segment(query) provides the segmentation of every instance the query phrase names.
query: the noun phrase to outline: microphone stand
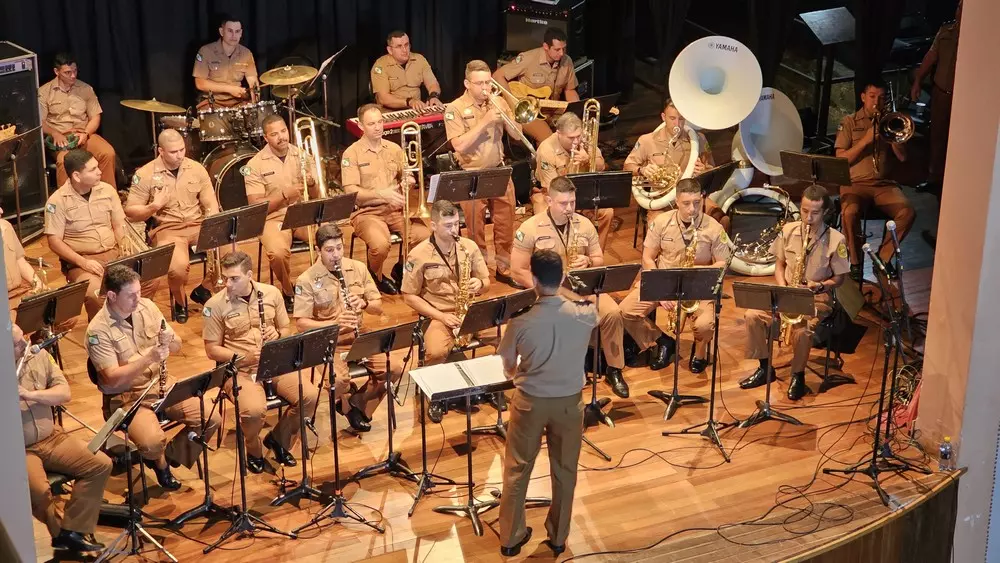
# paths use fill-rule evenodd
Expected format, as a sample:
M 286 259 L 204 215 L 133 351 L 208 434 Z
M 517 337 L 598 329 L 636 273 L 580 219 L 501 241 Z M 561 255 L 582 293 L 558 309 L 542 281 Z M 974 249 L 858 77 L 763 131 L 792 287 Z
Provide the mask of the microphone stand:
M 913 337 L 910 316 L 906 313 L 909 309 L 906 299 L 904 285 L 904 268 L 902 251 L 896 233 L 894 223 L 893 228 L 889 229 L 891 239 L 894 249 L 895 268 L 897 275 L 898 287 L 900 295 L 900 306 L 899 310 L 903 323 L 908 341 L 913 344 Z

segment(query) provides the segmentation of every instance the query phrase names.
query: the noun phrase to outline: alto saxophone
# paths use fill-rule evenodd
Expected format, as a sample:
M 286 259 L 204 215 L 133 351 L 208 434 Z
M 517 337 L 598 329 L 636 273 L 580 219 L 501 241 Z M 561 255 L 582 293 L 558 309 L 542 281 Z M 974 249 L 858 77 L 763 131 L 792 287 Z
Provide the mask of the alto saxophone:
M 567 227 L 567 235 L 565 248 L 566 252 L 566 259 L 563 265 L 563 271 L 564 275 L 569 271 L 571 267 L 570 265 L 578 255 L 579 249 L 575 242 L 576 234 L 573 228 L 573 217 L 570 216 Z
M 680 338 L 680 333 L 683 332 L 686 317 L 696 312 L 700 306 L 698 301 L 678 301 L 673 310 L 668 310 L 667 319 L 667 326 L 673 328 L 677 326 L 677 316 L 679 310 L 681 315 L 679 327 L 675 338 Z M 695 266 L 695 262 L 697 247 L 698 229 L 694 219 L 692 219 L 692 235 L 690 241 L 686 246 L 683 258 L 679 268 L 691 268 Z
M 459 332 L 461 327 L 461 323 L 468 311 L 472 296 L 468 289 L 468 284 L 471 274 L 471 264 L 472 258 L 471 253 L 467 252 L 461 259 L 457 261 L 458 290 L 456 295 L 455 308 L 455 315 L 460 319 L 460 326 L 455 328 L 453 332 L 457 346 L 462 347 L 467 346 L 470 340 L 467 334 L 459 338 Z M 456 248 L 456 256 L 458 256 L 460 251 L 460 239 L 456 234 L 455 238 Z
M 805 263 L 808 247 L 810 232 L 810 227 L 808 223 L 802 222 L 803 228 L 802 247 L 794 265 L 791 283 L 791 287 L 797 287 L 805 283 Z M 780 313 L 781 327 L 780 342 L 784 345 L 789 345 L 791 342 L 791 333 L 793 326 L 802 321 L 804 317 L 803 315 L 788 315 Z
M 361 312 L 354 310 L 349 303 L 349 293 L 342 270 L 339 263 L 336 268 L 332 273 L 337 279 L 340 285 L 341 298 L 343 303 L 343 307 L 350 310 L 357 315 L 357 323 L 354 329 L 355 340 L 359 336 L 361 323 Z

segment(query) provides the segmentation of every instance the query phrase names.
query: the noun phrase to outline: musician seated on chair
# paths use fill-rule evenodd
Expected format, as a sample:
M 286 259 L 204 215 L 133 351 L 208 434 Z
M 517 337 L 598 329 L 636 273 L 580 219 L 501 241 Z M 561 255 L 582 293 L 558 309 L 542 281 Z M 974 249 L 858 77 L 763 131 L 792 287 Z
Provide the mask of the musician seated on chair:
M 150 236 L 153 246 L 164 246 L 171 243 L 175 244 L 168 273 L 168 282 L 173 299 L 172 319 L 182 324 L 187 322 L 188 310 L 184 292 L 190 270 L 189 248 L 197 243 L 202 219 L 219 211 L 219 206 L 212 182 L 207 171 L 200 163 L 185 157 L 185 141 L 175 129 L 165 129 L 158 136 L 158 157 L 135 172 L 124 211 L 130 221 L 143 222 L 154 218 Z M 214 277 L 206 279 L 192 291 L 191 299 L 203 305 L 211 295 Z
M 304 181 L 309 187 L 309 196 L 311 200 L 319 197 L 313 160 L 306 159 L 305 179 L 302 177 L 300 148 L 289 142 L 289 132 L 283 117 L 276 115 L 268 115 L 262 124 L 266 145 L 240 171 L 244 178 L 248 203 L 253 204 L 265 201 L 269 204 L 264 230 L 260 238 L 276 286 L 280 289 L 283 296 L 287 313 L 293 309 L 293 286 L 290 268 L 291 245 L 293 237 L 300 240 L 308 240 L 308 230 L 304 226 L 293 230 L 282 230 L 281 226 L 288 206 L 303 199 L 305 192 Z
M 534 214 L 544 213 L 546 206 L 546 193 L 550 184 L 555 178 L 574 172 L 588 172 L 591 148 L 596 149 L 595 168 L 594 172 L 605 171 L 606 163 L 594 138 L 592 147 L 583 145 L 584 124 L 579 117 L 572 113 L 564 113 L 555 121 L 556 133 L 540 143 L 537 150 L 535 175 L 541 187 L 532 189 L 531 200 Z M 606 246 L 614 215 L 614 210 L 609 208 L 600 208 L 597 213 L 596 223 L 602 249 Z M 581 213 L 594 222 L 594 213 L 592 209 L 585 209 Z
M 658 168 L 676 166 L 681 177 L 693 177 L 715 166 L 710 146 L 704 135 L 688 126 L 686 120 L 677 109 L 670 98 L 666 98 L 661 115 L 662 125 L 652 132 L 640 136 L 624 163 L 623 169 L 647 180 L 658 176 Z M 704 211 L 722 224 L 725 230 L 729 230 L 729 219 L 712 198 L 703 198 Z M 661 214 L 666 204 L 658 205 L 656 200 L 648 203 L 639 199 L 640 206 L 648 210 L 647 221 L 652 222 L 656 215 Z
M 97 159 L 85 149 L 73 149 L 64 157 L 64 166 L 68 174 L 68 180 L 51 194 L 46 203 L 44 232 L 50 249 L 58 256 L 68 283 L 86 280 L 88 284 L 84 304 L 89 320 L 102 308 L 103 298 L 98 295 L 104 273 L 104 264 L 122 256 L 121 247 L 124 237 L 125 215 L 117 192 L 114 187 L 102 181 Z
M 256 378 L 262 343 L 290 335 L 291 329 L 280 291 L 275 287 L 252 279 L 252 261 L 246 253 L 237 251 L 226 254 L 221 260 L 222 274 L 226 284 L 225 290 L 217 293 L 207 302 L 203 311 L 203 337 L 206 356 L 217 362 L 229 362 L 235 354 L 242 357 L 237 364 L 238 369 L 240 418 L 245 439 L 248 470 L 259 475 L 268 465 L 263 456 L 263 445 L 271 450 L 278 462 L 286 466 L 295 466 L 297 462 L 290 452 L 300 432 L 299 408 L 310 417 L 315 412 L 318 396 L 318 388 L 304 380 L 303 395 L 300 401 L 297 373 L 285 374 L 272 379 L 275 391 L 289 405 L 271 432 L 261 441 L 259 434 L 263 427 L 267 406 L 267 398 L 263 387 Z M 232 379 L 225 383 L 224 392 L 232 398 Z
M 391 279 L 383 273 L 383 266 L 390 249 L 390 233 L 403 234 L 405 221 L 409 220 L 410 246 L 415 245 L 430 236 L 430 232 L 421 219 L 414 217 L 414 208 L 410 209 L 411 218 L 404 217 L 404 197 L 408 197 L 414 180 L 411 174 L 406 172 L 406 155 L 399 145 L 382 137 L 384 123 L 381 111 L 376 104 L 367 104 L 358 109 L 358 119 L 365 135 L 344 151 L 341 164 L 342 185 L 347 193 L 357 193 L 356 208 L 351 217 L 351 224 L 354 231 L 366 244 L 368 265 L 377 286 L 382 293 L 393 295 L 398 294 L 398 289 Z
M 73 55 L 66 53 L 56 54 L 53 63 L 54 79 L 38 88 L 38 97 L 41 125 L 48 147 L 55 151 L 57 183 L 60 187 L 67 181 L 69 174 L 62 163 L 68 150 L 76 148 L 86 149 L 97 159 L 101 180 L 113 188 L 117 187 L 115 173 L 115 150 L 102 136 L 96 133 L 100 126 L 102 109 L 93 88 L 77 78 L 78 73 L 77 64 Z
M 139 274 L 126 266 L 115 265 L 106 272 L 107 301 L 88 326 L 86 336 L 88 358 L 96 373 L 96 384 L 103 395 L 103 412 L 106 419 L 118 408 L 128 409 L 141 398 L 141 405 L 128 430 L 129 438 L 136 446 L 146 465 L 153 469 L 160 485 L 167 490 L 177 490 L 181 485 L 171 474 L 170 465 L 192 467 L 201 453 L 201 446 L 187 437 L 190 430 L 201 436 L 200 401 L 193 397 L 167 408 L 163 413 L 166 419 L 182 422 L 185 427 L 168 443 L 152 406 L 175 380 L 162 370 L 169 355 L 180 351 L 182 343 L 153 301 L 140 296 Z M 207 422 L 206 441 L 219 427 L 221 418 L 216 411 Z M 152 383 L 150 391 L 143 397 L 143 391 Z
M 334 356 L 335 386 L 335 397 L 339 398 L 336 409 L 347 418 L 352 428 L 360 432 L 370 431 L 372 415 L 385 396 L 384 378 L 386 370 L 386 360 L 384 354 L 367 358 L 365 365 L 372 377 L 358 390 L 351 392 L 351 381 L 348 364 L 341 354 L 348 352 L 362 326 L 363 311 L 376 316 L 383 313 L 381 295 L 363 263 L 344 256 L 343 234 L 337 225 L 327 224 L 319 228 L 315 235 L 316 247 L 319 253 L 319 260 L 297 278 L 295 289 L 295 306 L 293 315 L 297 329 L 301 331 L 339 324 L 337 352 Z M 392 368 L 392 380 L 397 382 L 401 375 L 406 350 L 393 351 Z
M 516 233 L 512 257 L 512 272 L 515 279 L 526 287 L 533 287 L 534 283 L 530 268 L 532 253 L 537 250 L 552 250 L 560 256 L 566 271 L 604 265 L 604 257 L 594 225 L 585 217 L 575 212 L 576 188 L 570 179 L 560 175 L 551 181 L 545 198 L 547 205 L 546 210 L 531 217 L 522 223 Z M 619 397 L 625 398 L 629 397 L 629 388 L 622 376 L 621 371 L 625 364 L 623 345 L 623 324 L 621 312 L 612 295 L 605 295 L 600 299 L 598 311 L 602 350 L 607 363 L 605 380 Z M 581 296 L 565 288 L 559 293 L 573 300 L 582 300 Z M 595 301 L 591 295 L 588 300 Z
M 851 186 L 842 186 L 840 190 L 842 221 L 851 263 L 851 278 L 859 281 L 862 276 L 862 250 L 866 237 L 861 227 L 861 217 L 864 210 L 872 206 L 876 207 L 895 221 L 899 240 L 905 238 L 915 219 L 915 210 L 899 186 L 889 178 L 896 160 L 901 162 L 906 160 L 907 154 L 905 145 L 875 139 L 878 133 L 874 128 L 876 113 L 884 112 L 886 88 L 880 78 L 868 82 L 860 95 L 862 106 L 856 113 L 845 116 L 839 126 L 835 144 L 836 156 L 846 158 L 850 164 Z M 887 229 L 877 252 L 884 262 L 888 263 L 895 249 Z
M 543 91 L 534 93 L 535 97 L 574 102 L 580 99 L 577 89 L 578 83 L 572 59 L 566 54 L 567 38 L 565 32 L 557 28 L 548 28 L 545 32 L 542 45 L 538 48 L 519 53 L 513 61 L 497 69 L 493 74 L 493 78 L 504 88 L 511 90 L 510 82 L 517 81 L 531 89 L 542 89 Z M 524 132 L 537 142 L 541 142 L 553 134 L 548 124 L 541 118 L 524 125 Z M 513 92 L 515 96 L 521 97 L 518 92 Z M 549 93 L 543 92 L 547 88 Z
M 197 54 L 192 73 L 197 90 L 202 94 L 198 105 L 199 109 L 209 105 L 233 106 L 247 101 L 256 102 L 257 97 L 258 77 L 253 54 L 248 48 L 240 44 L 243 33 L 241 20 L 229 15 L 225 15 L 220 18 L 218 31 L 220 39 L 201 47 Z M 247 86 L 242 85 L 245 79 Z
M 404 30 L 394 30 L 388 34 L 386 41 L 386 54 L 376 60 L 370 72 L 371 87 L 377 104 L 389 110 L 411 109 L 422 110 L 430 106 L 439 106 L 443 103 L 439 100 L 441 89 L 439 83 L 425 57 L 410 50 L 410 39 Z M 429 97 L 425 103 L 421 98 L 421 86 L 425 87 Z
M 691 178 L 678 181 L 676 188 L 677 194 L 676 209 L 659 214 L 650 224 L 645 237 L 642 260 L 643 270 L 704 266 L 713 267 L 725 267 L 730 253 L 729 240 L 722 227 L 716 220 L 701 211 L 703 195 L 699 182 Z M 639 300 L 639 283 L 620 304 L 625 327 L 642 351 L 657 346 L 649 367 L 654 370 L 662 369 L 671 363 L 677 350 L 678 334 L 666 335 L 646 316 L 659 305 L 672 315 L 685 315 L 674 301 L 648 302 Z M 707 348 L 715 333 L 714 301 L 698 301 L 696 310 L 690 313 L 693 321 L 694 344 L 688 367 L 692 373 L 702 373 L 709 363 Z M 667 330 L 674 331 L 674 325 L 670 323 Z
M 473 241 L 459 236 L 459 210 L 449 201 L 440 199 L 434 202 L 431 211 L 431 237 L 413 247 L 407 257 L 401 289 L 405 303 L 421 316 L 430 319 L 424 334 L 425 365 L 442 364 L 448 357 L 456 342 L 455 332 L 461 327 L 463 319 L 456 314 L 469 304 L 474 297 L 485 292 L 489 286 L 489 272 L 482 254 Z M 444 409 L 442 404 L 432 403 L 428 414 L 433 422 L 440 422 Z M 484 331 L 480 340 L 490 340 L 489 331 Z M 464 287 L 459 285 L 464 279 Z
M 797 401 L 808 391 L 805 382 L 805 368 L 816 324 L 832 312 L 833 291 L 843 283 L 850 268 L 844 235 L 824 223 L 824 215 L 832 203 L 825 189 L 817 184 L 805 188 L 799 207 L 801 221 L 786 223 L 780 235 L 772 244 L 771 251 L 776 258 L 774 277 L 779 286 L 805 287 L 816 293 L 816 315 L 788 325 L 782 322 L 780 337 L 789 339 L 782 344 L 792 348 L 791 379 L 787 393 L 788 400 Z M 765 385 L 769 376 L 774 381 L 775 369 L 768 365 L 768 329 L 772 321 L 770 312 L 747 310 L 745 314 L 746 340 L 746 358 L 758 359 L 760 365 L 754 373 L 740 382 L 740 388 L 749 389 Z M 774 327 L 776 340 L 778 327 Z

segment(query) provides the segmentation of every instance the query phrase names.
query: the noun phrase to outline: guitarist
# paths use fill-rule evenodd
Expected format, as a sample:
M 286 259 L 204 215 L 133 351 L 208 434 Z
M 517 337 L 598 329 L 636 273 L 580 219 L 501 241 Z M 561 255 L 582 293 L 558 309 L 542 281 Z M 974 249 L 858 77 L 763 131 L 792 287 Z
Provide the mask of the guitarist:
M 580 97 L 576 90 L 578 84 L 572 60 L 566 53 L 567 43 L 567 36 L 564 31 L 551 27 L 546 30 L 541 47 L 521 53 L 511 62 L 494 71 L 493 77 L 501 86 L 509 90 L 509 82 L 518 81 L 530 89 L 548 89 L 548 94 L 540 93 L 535 97 L 570 102 L 578 101 Z M 544 120 L 537 119 L 523 126 L 524 132 L 538 143 L 552 135 L 553 131 Z

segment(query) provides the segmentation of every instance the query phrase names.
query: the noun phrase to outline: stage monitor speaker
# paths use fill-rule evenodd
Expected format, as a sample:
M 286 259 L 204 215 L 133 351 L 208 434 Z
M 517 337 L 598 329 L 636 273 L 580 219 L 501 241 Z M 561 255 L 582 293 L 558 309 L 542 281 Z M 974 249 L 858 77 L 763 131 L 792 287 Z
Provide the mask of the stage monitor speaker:
M 29 151 L 17 158 L 17 187 L 15 188 L 13 164 L 9 159 L 0 163 L 0 200 L 5 218 L 16 224 L 21 223 L 20 236 L 24 241 L 40 234 L 43 218 L 41 213 L 48 197 L 45 172 L 45 158 L 41 132 L 38 128 Z M 36 54 L 8 41 L 0 41 L 0 125 L 14 124 L 18 135 L 39 127 L 40 119 L 37 93 L 39 85 L 38 78 L 38 62 Z M 15 189 L 19 198 L 21 217 L 17 216 Z
M 505 6 L 505 42 L 504 51 L 514 54 L 540 47 L 547 28 L 552 27 L 560 29 L 566 33 L 568 40 L 567 52 L 574 61 L 585 54 L 585 0 L 511 0 Z

